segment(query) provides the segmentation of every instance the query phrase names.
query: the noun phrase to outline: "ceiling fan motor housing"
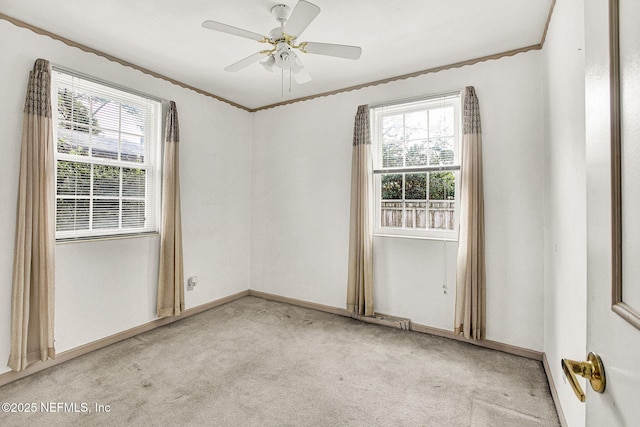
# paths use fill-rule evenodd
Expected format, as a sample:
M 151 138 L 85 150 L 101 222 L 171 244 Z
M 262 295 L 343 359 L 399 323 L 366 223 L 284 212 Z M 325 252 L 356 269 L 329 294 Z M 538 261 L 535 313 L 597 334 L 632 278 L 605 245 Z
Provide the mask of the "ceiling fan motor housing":
M 269 33 L 269 37 L 273 40 L 278 40 L 282 38 L 283 36 L 283 31 L 281 27 L 274 27 Z

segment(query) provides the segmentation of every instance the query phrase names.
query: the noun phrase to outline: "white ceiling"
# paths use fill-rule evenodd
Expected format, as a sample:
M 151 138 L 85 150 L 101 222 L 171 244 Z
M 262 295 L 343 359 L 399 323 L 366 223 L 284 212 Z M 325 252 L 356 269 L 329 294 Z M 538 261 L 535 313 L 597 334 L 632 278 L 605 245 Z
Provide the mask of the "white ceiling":
M 262 34 L 279 25 L 269 10 L 279 1 L 265 0 L 0 0 L 0 12 L 33 25 L 250 108 L 281 102 L 281 75 L 268 73 L 258 62 L 236 73 L 223 71 L 225 67 L 264 48 L 264 44 L 247 39 L 201 28 L 203 20 L 214 20 Z M 321 12 L 298 40 L 355 45 L 363 47 L 362 57 L 357 61 L 309 54 L 301 57 L 313 80 L 303 85 L 293 83 L 292 93 L 285 93 L 285 100 L 307 96 L 538 44 L 542 38 L 552 0 L 310 0 L 321 8 Z M 298 0 L 282 0 L 293 9 Z

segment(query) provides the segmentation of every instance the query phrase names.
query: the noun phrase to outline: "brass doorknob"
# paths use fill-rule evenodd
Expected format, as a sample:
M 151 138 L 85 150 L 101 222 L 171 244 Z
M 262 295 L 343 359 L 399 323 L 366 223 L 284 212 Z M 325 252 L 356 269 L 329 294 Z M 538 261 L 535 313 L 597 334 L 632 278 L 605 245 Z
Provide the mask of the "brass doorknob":
M 590 352 L 587 357 L 587 361 L 575 361 L 567 359 L 562 359 L 561 365 L 566 376 L 575 394 L 581 402 L 585 402 L 585 394 L 580 384 L 577 379 L 576 374 L 588 379 L 594 391 L 599 393 L 603 393 L 606 385 L 605 378 L 605 373 L 601 358 L 594 353 Z

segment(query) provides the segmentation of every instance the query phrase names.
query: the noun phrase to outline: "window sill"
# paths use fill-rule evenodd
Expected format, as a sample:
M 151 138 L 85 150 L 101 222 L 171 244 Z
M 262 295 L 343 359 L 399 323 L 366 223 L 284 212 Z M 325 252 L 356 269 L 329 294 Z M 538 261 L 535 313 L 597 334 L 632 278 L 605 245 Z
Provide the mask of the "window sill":
M 374 237 L 393 238 L 411 239 L 424 240 L 429 240 L 449 242 L 458 242 L 457 238 L 444 237 L 426 236 L 399 234 L 374 233 L 373 235 Z
M 117 235 L 96 236 L 92 236 L 71 238 L 64 238 L 56 239 L 56 244 L 84 243 L 89 242 L 105 241 L 126 239 L 148 237 L 159 236 L 159 232 L 147 232 L 143 233 L 137 233 Z

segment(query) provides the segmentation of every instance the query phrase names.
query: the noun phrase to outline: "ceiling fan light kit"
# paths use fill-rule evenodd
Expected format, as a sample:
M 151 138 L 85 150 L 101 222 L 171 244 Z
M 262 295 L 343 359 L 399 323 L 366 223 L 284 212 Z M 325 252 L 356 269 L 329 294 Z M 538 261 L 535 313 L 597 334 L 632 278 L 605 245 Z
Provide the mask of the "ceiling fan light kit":
M 315 54 L 356 60 L 361 56 L 362 48 L 355 46 L 310 42 L 303 42 L 296 45 L 296 40 L 321 11 L 317 5 L 304 0 L 300 0 L 292 11 L 286 4 L 278 4 L 272 7 L 271 12 L 281 25 L 269 31 L 269 36 L 266 36 L 218 22 L 207 20 L 201 25 L 205 28 L 273 45 L 271 49 L 261 50 L 225 68 L 226 71 L 236 72 L 264 59 L 261 64 L 267 71 L 274 72 L 274 67 L 281 68 L 284 82 L 284 70 L 288 70 L 299 85 L 312 80 L 296 51 L 306 54 Z

